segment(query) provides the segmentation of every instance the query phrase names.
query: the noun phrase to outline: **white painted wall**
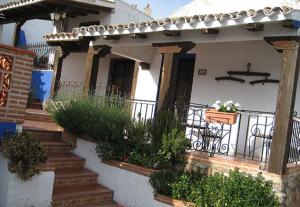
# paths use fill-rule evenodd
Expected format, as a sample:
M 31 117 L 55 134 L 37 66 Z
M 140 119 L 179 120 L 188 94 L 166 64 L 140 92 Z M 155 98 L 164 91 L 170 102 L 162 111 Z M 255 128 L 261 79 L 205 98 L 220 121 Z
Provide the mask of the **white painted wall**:
M 207 104 L 212 105 L 217 100 L 233 100 L 240 103 L 244 109 L 252 110 L 267 111 L 273 112 L 275 108 L 278 88 L 278 84 L 257 85 L 253 86 L 249 84 L 249 81 L 254 80 L 263 79 L 263 77 L 253 77 L 237 76 L 247 81 L 243 85 L 237 82 L 223 81 L 217 82 L 214 77 L 223 76 L 227 76 L 227 70 L 246 70 L 247 62 L 252 63 L 253 66 L 252 71 L 267 72 L 271 73 L 271 78 L 278 79 L 280 78 L 281 63 L 281 55 L 264 41 L 250 41 L 248 42 L 223 43 L 207 44 L 198 45 L 191 53 L 197 53 L 194 77 L 191 102 Z M 207 69 L 207 76 L 201 76 L 198 75 L 198 69 Z
M 86 60 L 87 53 L 71 53 L 64 59 L 62 69 L 61 81 L 78 81 L 82 82 L 84 79 L 84 68 Z
M 52 194 L 54 182 L 54 172 L 42 172 L 38 175 L 33 177 L 30 181 L 26 182 L 22 181 L 17 175 L 9 172 L 8 169 L 8 161 L 0 153 L 0 176 L 1 174 L 0 181 L 1 185 L 0 186 L 0 207 L 27 207 L 31 206 L 40 207 L 50 207 L 52 200 Z
M 0 43 L 8 45 L 13 45 L 13 38 L 15 29 L 15 25 L 13 22 L 12 24 L 8 24 L 2 25 L 3 27 L 2 34 L 1 36 Z
M 148 70 L 142 70 L 140 67 L 139 69 L 137 85 L 135 97 L 135 99 L 148 100 L 155 101 L 156 99 L 160 73 L 161 63 L 162 59 L 162 55 L 155 51 L 153 51 L 153 57 L 151 62 L 150 63 L 150 69 Z
M 91 170 L 96 172 L 100 175 L 98 182 L 105 186 L 114 191 L 114 200 L 120 204 L 127 207 L 169 207 L 169 206 L 154 200 L 154 191 L 152 187 L 149 182 L 149 177 L 144 176 L 125 170 L 121 169 L 102 163 L 100 158 L 97 155 L 95 150 L 96 144 L 91 142 L 80 139 L 77 139 L 77 147 L 74 152 L 76 154 L 86 159 L 85 167 Z

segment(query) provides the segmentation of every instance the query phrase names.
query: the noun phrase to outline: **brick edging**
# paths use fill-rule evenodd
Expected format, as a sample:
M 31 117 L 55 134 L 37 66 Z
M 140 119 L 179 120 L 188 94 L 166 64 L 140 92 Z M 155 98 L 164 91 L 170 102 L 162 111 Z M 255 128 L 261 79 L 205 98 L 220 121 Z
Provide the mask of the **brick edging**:
M 141 175 L 148 177 L 149 177 L 152 173 L 157 172 L 159 171 L 157 170 L 146 168 L 132 164 L 126 163 L 121 161 L 113 160 L 104 160 L 106 161 L 101 161 L 105 164 L 115 167 L 125 170 L 133 172 L 138 174 Z
M 176 200 L 166 196 L 160 194 L 156 194 L 154 198 L 157 201 L 171 206 L 178 207 L 195 207 L 195 204 L 189 202 L 185 202 L 180 200 Z

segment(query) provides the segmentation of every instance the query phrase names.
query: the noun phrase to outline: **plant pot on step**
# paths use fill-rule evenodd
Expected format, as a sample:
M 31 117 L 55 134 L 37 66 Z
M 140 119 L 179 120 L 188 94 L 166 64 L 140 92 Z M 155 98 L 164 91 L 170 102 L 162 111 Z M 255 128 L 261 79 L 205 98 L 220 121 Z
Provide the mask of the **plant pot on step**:
M 210 109 L 205 112 L 206 117 L 206 121 L 208 122 L 219 123 L 232 125 L 236 123 L 237 121 L 237 119 L 238 113 L 220 112 L 214 109 Z

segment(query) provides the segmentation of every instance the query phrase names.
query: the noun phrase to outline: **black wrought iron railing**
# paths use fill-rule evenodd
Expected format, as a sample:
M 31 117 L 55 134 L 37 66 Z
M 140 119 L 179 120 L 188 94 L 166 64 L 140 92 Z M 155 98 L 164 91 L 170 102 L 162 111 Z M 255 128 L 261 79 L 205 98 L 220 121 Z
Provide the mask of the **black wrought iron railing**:
M 34 60 L 33 69 L 40 70 L 49 70 L 53 69 L 54 59 L 56 47 L 55 46 L 51 46 L 45 43 L 31 43 L 33 44 L 22 45 L 21 48 L 32 51 L 36 53 L 36 55 L 34 58 Z
M 298 164 L 300 161 L 300 118 L 296 117 L 294 117 L 293 120 L 293 128 L 290 147 L 289 153 L 289 157 L 288 162 L 290 163 L 294 163 Z
M 205 119 L 205 112 L 209 107 L 206 105 L 192 104 L 188 106 L 174 106 L 174 110 L 181 118 L 183 123 L 186 127 L 186 135 L 191 143 L 191 150 L 205 152 L 212 156 L 215 155 L 221 155 L 235 157 L 245 159 L 254 160 L 262 162 L 268 162 L 271 146 L 271 142 L 273 134 L 274 120 L 274 116 L 272 113 L 251 111 L 241 111 L 238 115 L 237 121 L 234 125 L 230 125 L 219 123 L 210 122 Z

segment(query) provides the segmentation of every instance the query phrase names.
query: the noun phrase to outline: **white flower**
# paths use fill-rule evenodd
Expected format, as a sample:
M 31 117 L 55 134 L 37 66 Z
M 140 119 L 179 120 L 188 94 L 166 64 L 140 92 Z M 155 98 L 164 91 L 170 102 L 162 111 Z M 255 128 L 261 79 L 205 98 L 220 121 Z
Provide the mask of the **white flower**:
M 215 104 L 220 105 L 221 105 L 222 102 L 219 100 L 217 100 Z
M 217 110 L 219 110 L 221 108 L 220 105 L 219 105 L 215 103 L 214 105 L 213 103 L 213 107 Z
M 227 111 L 231 111 L 231 107 L 227 107 L 226 109 Z
M 235 103 L 234 105 L 236 108 L 240 110 L 241 109 L 241 105 L 239 103 Z
M 224 104 L 225 107 L 232 107 L 233 105 L 233 101 L 231 99 L 230 101 L 226 101 Z

